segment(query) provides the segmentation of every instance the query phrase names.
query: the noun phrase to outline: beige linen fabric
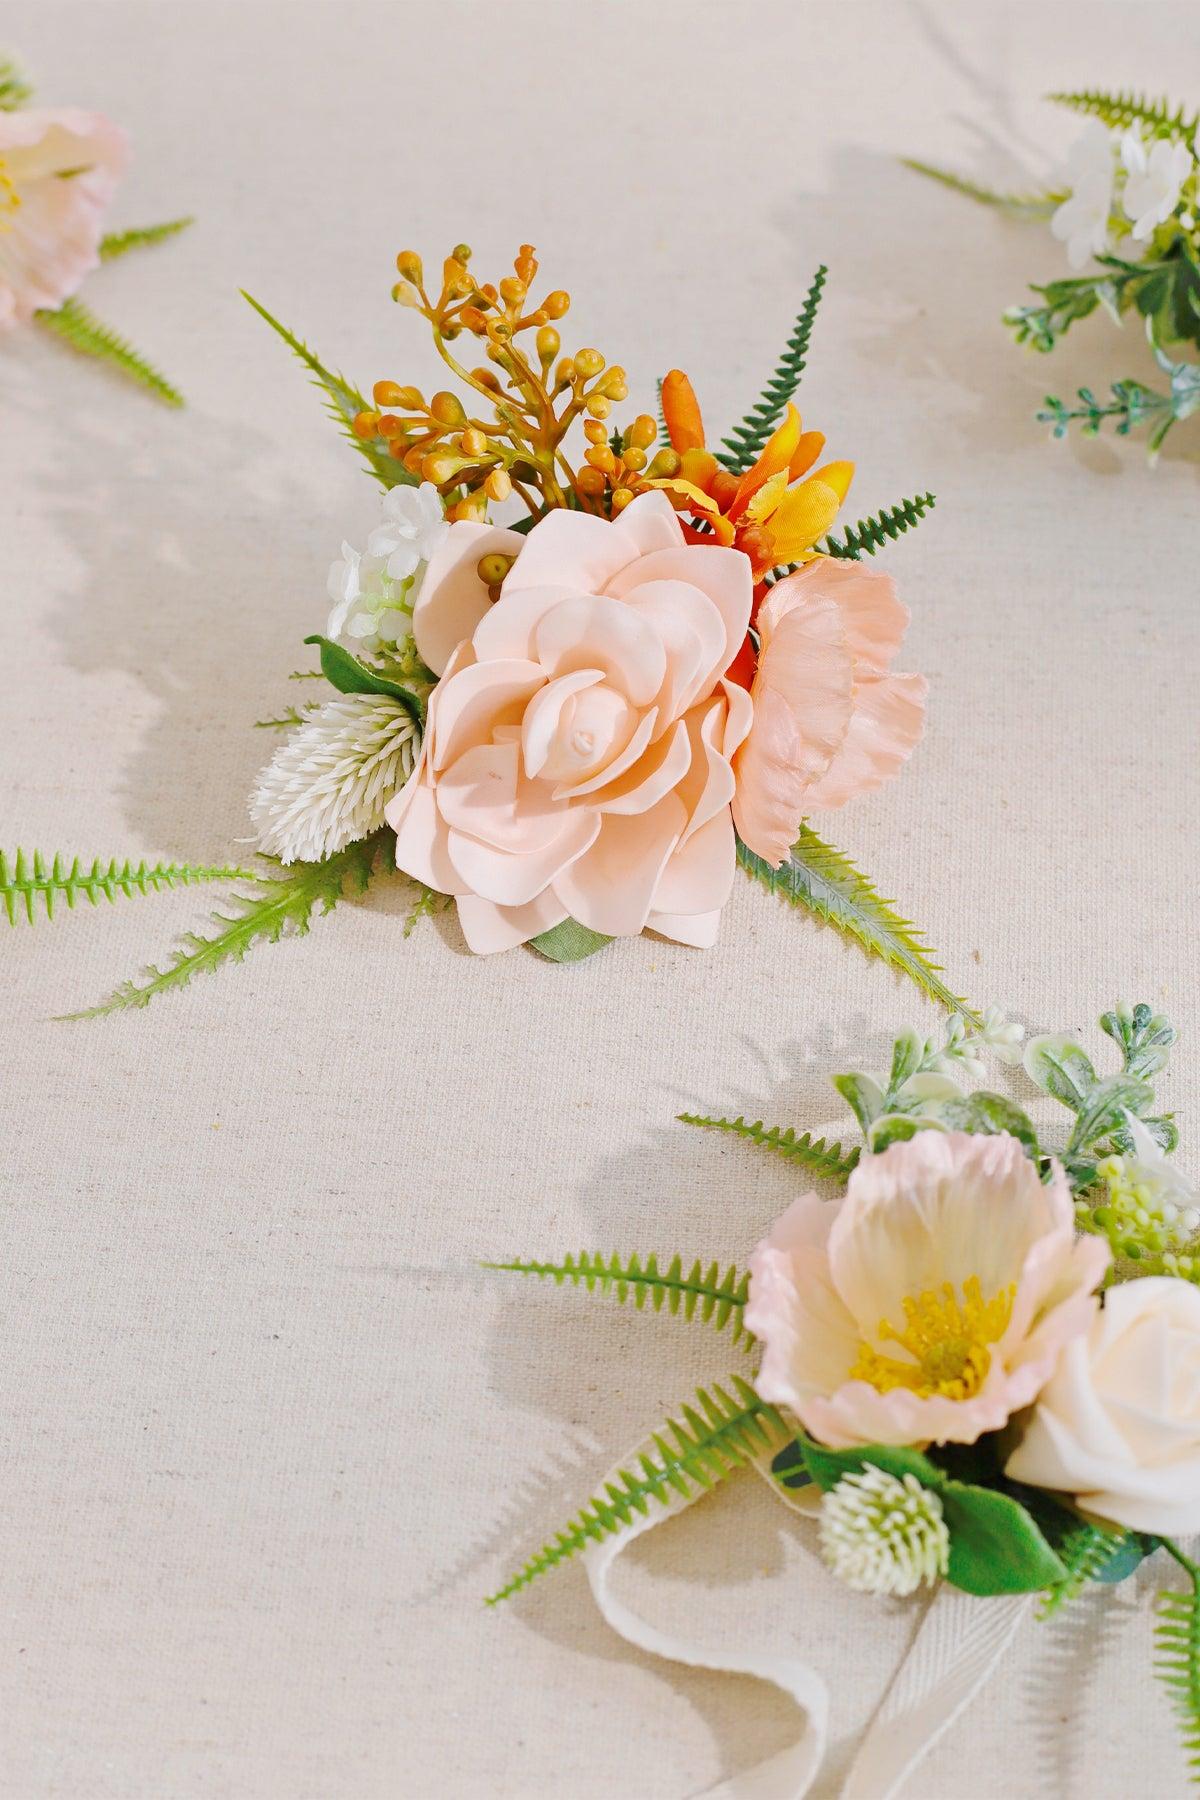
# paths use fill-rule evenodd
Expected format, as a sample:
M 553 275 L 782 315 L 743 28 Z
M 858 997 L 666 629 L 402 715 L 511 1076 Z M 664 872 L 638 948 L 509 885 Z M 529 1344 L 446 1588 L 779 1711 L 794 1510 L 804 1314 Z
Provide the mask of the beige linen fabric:
M 14 0 L 2 22 L 49 102 L 100 106 L 131 127 L 137 156 L 116 220 L 199 214 L 194 233 L 94 276 L 84 297 L 181 382 L 192 405 L 176 417 L 34 332 L 0 342 L 3 843 L 203 860 L 238 854 L 250 781 L 271 744 L 250 722 L 296 697 L 284 678 L 323 619 L 325 567 L 344 536 L 361 543 L 377 501 L 286 353 L 236 295 L 243 284 L 364 385 L 384 374 L 437 386 L 434 353 L 387 297 L 394 251 L 411 243 L 433 260 L 464 236 L 489 275 L 533 239 L 548 283 L 575 294 L 567 335 L 626 364 L 635 400 L 671 362 L 694 373 L 712 427 L 724 430 L 760 388 L 818 259 L 832 274 L 803 395 L 806 417 L 859 464 L 850 517 L 931 486 L 938 513 L 887 559 L 915 616 L 903 663 L 931 676 L 930 733 L 903 780 L 827 828 L 924 925 L 960 992 L 1081 1033 L 1120 994 L 1165 1005 L 1186 1034 L 1168 1094 L 1197 1167 L 1196 427 L 1150 472 L 1135 445 L 1051 445 L 1030 417 L 1044 391 L 1150 369 L 1137 335 L 1093 320 L 1050 362 L 1015 351 L 996 319 L 1003 304 L 1066 266 L 1044 228 L 1009 225 L 899 168 L 903 150 L 995 175 L 1031 173 L 1074 129 L 1036 96 L 1085 81 L 1200 95 L 1200 28 L 1192 5 L 613 4 Z M 635 941 L 565 971 L 523 954 L 469 961 L 450 917 L 403 938 L 404 888 L 387 888 L 143 1014 L 67 1026 L 50 1017 L 96 999 L 207 917 L 206 893 L 130 901 L 6 935 L 0 1654 L 0 1790 L 8 1800 L 390 1800 L 396 1796 L 678 1800 L 781 1744 L 793 1720 L 768 1690 L 643 1660 L 604 1630 L 573 1567 L 496 1613 L 480 1598 L 569 1514 L 619 1452 L 737 1354 L 710 1333 L 477 1272 L 477 1258 L 604 1246 L 742 1258 L 795 1189 L 787 1169 L 672 1122 L 685 1105 L 821 1126 L 838 1115 L 827 1074 L 936 1012 L 879 965 L 740 881 L 713 953 Z M 931 1800 L 1184 1792 L 1170 1709 L 1149 1675 L 1155 1573 L 1020 1635 L 1016 1653 L 912 1785 Z M 836 1588 L 786 1513 L 746 1479 L 652 1538 L 628 1575 L 648 1613 L 715 1643 L 772 1634 L 828 1673 L 835 1703 L 829 1795 L 918 1618 Z

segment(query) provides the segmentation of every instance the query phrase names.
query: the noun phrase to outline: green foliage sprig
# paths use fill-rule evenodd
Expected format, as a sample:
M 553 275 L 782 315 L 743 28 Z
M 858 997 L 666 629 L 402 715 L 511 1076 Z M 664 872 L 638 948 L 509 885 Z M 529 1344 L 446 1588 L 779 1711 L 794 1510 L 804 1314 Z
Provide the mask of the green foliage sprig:
M 1146 127 L 1153 135 L 1172 138 L 1193 138 L 1200 123 L 1200 115 L 1188 112 L 1183 106 L 1174 107 L 1166 96 L 1156 99 L 1128 90 L 1115 91 L 1087 89 L 1049 94 L 1047 98 L 1053 103 L 1098 119 L 1110 129 L 1125 129 L 1136 124 Z
M 860 559 L 863 554 L 872 555 L 908 531 L 915 528 L 936 503 L 935 494 L 925 492 L 869 516 L 846 528 L 840 537 L 835 534 L 828 535 L 820 547 L 826 554 L 839 559 Z
M 96 906 L 103 897 L 111 902 L 121 895 L 129 897 L 216 881 L 253 879 L 251 872 L 236 866 L 211 866 L 171 862 L 146 863 L 114 858 L 95 858 L 89 865 L 77 856 L 67 859 L 57 853 L 49 860 L 38 850 L 29 856 L 19 847 L 12 858 L 0 849 L 0 902 L 11 926 L 21 914 L 32 924 L 41 906 L 47 918 L 52 918 L 58 901 L 72 909 L 81 898 Z
M 901 157 L 903 166 L 979 203 L 1023 217 L 1046 218 L 1068 197 L 1068 190 L 1048 189 L 1025 192 L 1008 192 L 995 189 L 962 176 L 952 171 L 916 158 Z
M 661 1269 L 654 1253 L 643 1259 L 636 1253 L 626 1257 L 583 1251 L 578 1256 L 568 1255 L 560 1262 L 524 1261 L 486 1262 L 481 1266 L 493 1270 L 525 1274 L 615 1297 L 620 1305 L 631 1301 L 637 1311 L 649 1306 L 656 1314 L 665 1308 L 669 1314 L 710 1324 L 718 1331 L 730 1325 L 733 1342 L 753 1342 L 742 1321 L 750 1276 L 731 1265 L 724 1273 L 716 1261 L 705 1266 L 697 1258 L 686 1271 L 681 1256 L 674 1256 L 666 1269 Z
M 806 363 L 810 339 L 828 273 L 826 265 L 820 264 L 817 269 L 804 302 L 774 372 L 757 402 L 723 442 L 726 453 L 720 459 L 725 467 L 737 475 L 745 472 L 759 456 L 798 388 Z
M 693 1126 L 724 1131 L 756 1145 L 768 1149 L 801 1166 L 816 1177 L 824 1179 L 843 1179 L 851 1173 L 859 1161 L 860 1153 L 856 1146 L 846 1154 L 840 1142 L 831 1143 L 808 1132 L 797 1133 L 794 1128 L 766 1127 L 761 1120 L 749 1124 L 741 1114 L 736 1119 L 681 1113 L 678 1120 Z
M 498 1604 L 592 1543 L 621 1530 L 638 1514 L 645 1515 L 654 1503 L 666 1507 L 677 1496 L 689 1498 L 695 1489 L 709 1489 L 752 1461 L 773 1451 L 790 1433 L 781 1415 L 738 1375 L 731 1376 L 727 1385 L 697 1390 L 694 1404 L 680 1407 L 681 1418 L 669 1417 L 637 1457 L 635 1469 L 621 1468 L 594 1498 L 499 1590 L 489 1597 L 488 1604 Z
M 186 403 L 180 391 L 123 338 L 95 317 L 77 297 L 72 297 L 56 310 L 42 310 L 35 315 L 37 322 L 79 352 L 107 363 L 171 407 L 180 408 Z
M 33 97 L 33 88 L 24 77 L 16 61 L 4 54 L 0 59 L 0 111 L 16 111 Z
M 1156 1669 L 1173 1702 L 1179 1722 L 1182 1741 L 1193 1782 L 1200 1783 L 1200 1567 L 1169 1540 L 1164 1540 L 1164 1548 L 1184 1570 L 1190 1584 L 1187 1592 L 1163 1591 L 1159 1596 L 1160 1619 L 1156 1631 Z
M 191 215 L 144 227 L 134 227 L 107 234 L 100 240 L 99 253 L 102 261 L 114 260 L 136 249 L 151 247 L 179 234 L 195 222 Z

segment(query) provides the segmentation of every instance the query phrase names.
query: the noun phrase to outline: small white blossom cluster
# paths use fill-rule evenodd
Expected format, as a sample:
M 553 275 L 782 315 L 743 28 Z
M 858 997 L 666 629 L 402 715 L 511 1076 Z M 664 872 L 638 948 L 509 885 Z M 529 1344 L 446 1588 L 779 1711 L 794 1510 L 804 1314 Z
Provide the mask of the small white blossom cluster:
M 369 651 L 390 647 L 405 637 L 410 629 L 416 591 L 425 566 L 444 542 L 449 532 L 438 490 L 429 482 L 416 487 L 399 485 L 383 495 L 383 522 L 370 533 L 365 555 L 343 541 L 341 558 L 331 565 L 327 591 L 332 604 L 326 635 L 335 639 L 345 634 Z
M 1069 194 L 1051 217 L 1053 235 L 1065 243 L 1070 267 L 1081 270 L 1091 258 L 1110 250 L 1115 229 L 1127 220 L 1130 236 L 1143 243 L 1174 214 L 1193 172 L 1200 147 L 1167 138 L 1153 138 L 1148 144 L 1136 127 L 1121 132 L 1108 129 L 1097 120 L 1092 120 L 1069 154 L 1065 171 Z M 1179 217 L 1184 230 L 1193 230 L 1197 221 L 1189 210 Z
M 403 703 L 386 695 L 346 694 L 327 703 L 284 744 L 260 776 L 249 805 L 260 849 L 284 862 L 321 860 L 382 826 L 386 804 L 408 779 L 420 746 L 420 732 Z
M 950 1541 L 940 1497 L 909 1472 L 901 1479 L 867 1463 L 860 1472 L 847 1474 L 823 1496 L 819 1520 L 820 1548 L 832 1571 L 858 1592 L 909 1596 L 923 1583 L 932 1585 L 947 1571 Z
M 949 1075 L 961 1073 L 975 1080 L 983 1080 L 987 1068 L 979 1052 L 985 1046 L 1004 1064 L 1014 1065 L 1020 1062 L 1022 1055 L 1023 1026 L 1011 1020 L 997 1007 L 989 1006 L 983 1015 L 980 1026 L 972 1032 L 960 1014 L 952 1017 L 947 1027 L 944 1045 L 928 1066 L 937 1071 Z

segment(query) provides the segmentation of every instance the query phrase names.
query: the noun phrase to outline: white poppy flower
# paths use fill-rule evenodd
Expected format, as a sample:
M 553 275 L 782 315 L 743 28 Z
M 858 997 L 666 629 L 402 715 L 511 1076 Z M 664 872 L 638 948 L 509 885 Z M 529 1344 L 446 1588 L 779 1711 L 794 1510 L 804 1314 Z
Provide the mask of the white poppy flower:
M 422 562 L 428 562 L 444 542 L 449 532 L 440 496 L 435 486 L 427 482 L 416 487 L 400 485 L 388 490 L 383 499 L 384 522 L 372 532 L 368 541 L 368 554 L 385 561 L 388 576 L 394 581 L 405 581 L 413 576 Z
M 1168 220 L 1178 203 L 1182 188 L 1193 167 L 1192 153 L 1185 144 L 1157 138 L 1148 148 L 1137 131 L 1131 128 L 1121 139 L 1121 157 L 1127 176 L 1123 197 L 1124 210 L 1133 223 L 1133 238 L 1140 240 L 1148 239 L 1156 227 Z

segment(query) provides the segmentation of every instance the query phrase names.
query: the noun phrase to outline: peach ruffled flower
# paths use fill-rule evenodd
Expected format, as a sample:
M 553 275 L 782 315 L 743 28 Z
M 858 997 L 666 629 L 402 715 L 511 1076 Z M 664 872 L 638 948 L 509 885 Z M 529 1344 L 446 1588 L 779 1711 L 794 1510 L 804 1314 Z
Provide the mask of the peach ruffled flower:
M 764 1399 L 787 1406 L 811 1435 L 832 1448 L 976 1441 L 1033 1401 L 1051 1377 L 1065 1345 L 1089 1328 L 1099 1307 L 1093 1292 L 1109 1261 L 1108 1247 L 1096 1238 L 1074 1239 L 1071 1189 L 1057 1165 L 1047 1186 L 1015 1138 L 925 1131 L 859 1163 L 840 1202 L 823 1202 L 810 1192 L 795 1202 L 752 1256 L 746 1324 L 764 1346 L 757 1387 Z
M 414 633 L 421 656 L 442 678 L 430 699 L 422 753 L 411 779 L 387 807 L 400 868 L 437 891 L 454 895 L 469 946 L 485 954 L 518 945 L 571 917 L 604 936 L 636 935 L 646 926 L 690 945 L 711 945 L 735 870 L 732 760 L 751 724 L 749 694 L 723 676 L 745 639 L 752 601 L 751 563 L 735 548 L 688 544 L 666 496 L 648 492 L 612 521 L 564 509 L 549 513 L 526 536 L 469 522 L 456 523 L 431 560 L 414 611 Z M 516 557 L 494 604 L 478 571 L 480 560 L 496 553 Z
M 29 109 L 0 112 L 0 331 L 25 323 L 40 309 L 57 309 L 76 291 L 86 274 L 98 264 L 103 217 L 129 156 L 126 133 L 101 115 L 75 109 Z
M 755 620 L 761 643 L 752 688 L 754 724 L 736 759 L 735 822 L 745 844 L 774 868 L 784 861 L 799 835 L 801 820 L 811 811 L 838 807 L 897 774 L 922 736 L 927 683 L 923 676 L 889 672 L 910 618 L 889 576 L 848 561 L 819 558 L 773 585 Z

